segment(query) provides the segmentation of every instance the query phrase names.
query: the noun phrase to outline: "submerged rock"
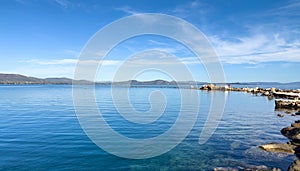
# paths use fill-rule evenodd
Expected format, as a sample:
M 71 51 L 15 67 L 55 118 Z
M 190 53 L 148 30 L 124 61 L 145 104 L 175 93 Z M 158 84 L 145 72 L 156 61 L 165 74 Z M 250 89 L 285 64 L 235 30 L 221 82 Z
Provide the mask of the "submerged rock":
M 263 165 L 259 166 L 250 166 L 245 168 L 241 167 L 236 168 L 226 167 L 220 167 L 214 168 L 214 171 L 236 171 L 240 170 L 247 171 L 281 171 L 281 169 L 277 168 L 269 168 Z
M 278 117 L 284 117 L 284 115 L 282 114 L 277 114 Z
M 267 166 L 261 165 L 263 166 L 250 166 L 245 168 L 241 167 L 238 167 L 238 170 L 237 168 L 227 167 L 218 167 L 214 168 L 214 171 L 236 171 L 240 170 L 247 171 L 281 171 L 280 169 L 276 168 L 268 168 Z
M 295 147 L 293 145 L 280 143 L 268 143 L 268 144 L 260 146 L 259 147 L 264 150 L 270 152 L 278 152 L 282 153 L 293 154 L 295 153 L 294 149 Z
M 247 168 L 244 169 L 244 171 L 281 171 L 281 169 L 277 168 L 269 168 L 263 165 L 259 166 L 254 166 Z
M 238 169 L 229 167 L 218 167 L 213 169 L 215 170 L 213 171 L 238 171 Z

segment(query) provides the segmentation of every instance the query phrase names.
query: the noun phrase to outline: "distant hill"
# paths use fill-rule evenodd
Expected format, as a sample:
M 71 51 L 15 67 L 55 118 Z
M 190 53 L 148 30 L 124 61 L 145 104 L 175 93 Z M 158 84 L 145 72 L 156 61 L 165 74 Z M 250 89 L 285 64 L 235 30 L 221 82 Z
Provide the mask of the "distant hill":
M 45 80 L 33 77 L 28 77 L 23 75 L 15 74 L 0 74 L 0 83 L 5 84 L 35 84 L 33 83 L 37 84 L 41 84 L 45 83 Z
M 69 78 L 48 78 L 44 79 L 45 81 L 46 82 L 52 84 L 50 83 L 55 84 L 72 84 L 72 82 L 73 80 Z
M 94 83 L 89 81 L 83 80 L 75 80 L 68 78 L 45 78 L 45 79 L 26 76 L 18 74 L 0 74 L 0 84 L 70 84 L 74 83 L 79 84 L 91 84 Z M 128 80 L 130 81 L 114 82 L 115 83 L 109 82 L 97 82 L 94 84 L 101 85 L 112 85 L 110 84 L 119 85 L 141 86 L 156 85 L 167 85 L 171 86 L 186 85 L 205 84 L 200 82 L 185 81 L 177 82 L 173 81 L 157 80 L 150 81 L 146 81 Z
M 0 84 L 72 84 L 73 80 L 68 78 L 48 78 L 44 79 L 32 77 L 22 75 L 18 74 L 0 74 Z M 91 83 L 91 82 L 83 80 L 79 80 L 77 81 L 73 81 L 76 83 L 80 83 L 84 84 Z
M 45 79 L 27 76 L 22 75 L 18 74 L 0 74 L 0 84 L 70 84 L 74 83 L 79 84 L 94 84 L 93 82 L 84 80 L 75 80 L 68 78 L 45 78 Z M 95 82 L 95 84 L 100 85 L 109 85 L 114 84 L 112 85 L 129 86 L 153 86 L 158 85 L 169 86 L 174 87 L 183 86 L 198 85 L 200 86 L 204 84 L 207 84 L 207 82 L 203 82 L 183 81 L 169 81 L 161 80 L 157 79 L 159 80 L 145 81 L 141 81 L 133 80 L 117 82 Z M 235 82 L 229 84 L 236 85 L 273 85 L 275 84 L 280 85 L 299 85 L 300 83 L 300 82 L 283 83 L 275 82 Z

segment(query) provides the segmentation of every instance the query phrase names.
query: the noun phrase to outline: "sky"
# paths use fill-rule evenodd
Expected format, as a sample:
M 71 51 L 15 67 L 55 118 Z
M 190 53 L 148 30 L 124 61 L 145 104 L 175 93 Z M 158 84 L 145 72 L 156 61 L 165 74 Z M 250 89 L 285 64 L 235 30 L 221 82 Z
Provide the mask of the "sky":
M 79 57 L 91 38 L 108 25 L 124 17 L 146 13 L 154 13 L 165 14 L 179 18 L 190 23 L 202 32 L 217 55 L 222 65 L 227 82 L 265 81 L 288 82 L 300 81 L 299 73 L 300 69 L 300 0 L 217 0 L 213 1 L 207 0 L 178 0 L 174 1 L 168 0 L 155 0 L 151 1 L 139 0 L 105 0 L 101 1 L 53 0 L 2 0 L 0 8 L 0 73 L 14 73 L 43 78 L 52 77 L 66 77 L 73 78 L 76 65 Z M 156 35 L 142 35 L 127 39 L 116 46 L 101 60 L 102 64 L 98 70 L 96 80 L 101 81 L 107 81 L 114 80 L 116 74 L 127 72 L 128 68 L 120 72 L 120 67 L 129 62 L 135 60 L 134 66 L 148 67 L 158 65 L 163 68 L 165 66 L 176 68 L 170 61 L 175 57 L 188 69 L 196 81 L 210 81 L 205 65 L 199 61 L 196 54 L 182 43 L 167 37 Z M 132 78 L 122 77 L 123 80 L 129 79 L 148 80 L 160 79 L 173 80 L 172 73 L 165 73 L 158 70 L 146 70 L 138 73 Z M 174 69 L 174 74 L 181 74 L 181 69 Z M 126 31 L 126 24 L 118 30 Z M 176 81 L 185 81 L 185 76 Z M 147 55 L 142 55 L 148 50 Z

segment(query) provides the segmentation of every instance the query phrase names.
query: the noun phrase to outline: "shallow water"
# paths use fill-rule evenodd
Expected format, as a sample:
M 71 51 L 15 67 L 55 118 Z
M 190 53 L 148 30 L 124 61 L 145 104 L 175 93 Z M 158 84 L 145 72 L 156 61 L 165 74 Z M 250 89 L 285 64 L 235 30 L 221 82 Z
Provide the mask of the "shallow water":
M 72 98 L 72 85 L 24 85 L 8 86 L 2 85 L 0 89 L 0 150 L 1 154 L 0 163 L 0 170 L 98 170 L 102 168 L 109 170 L 211 170 L 215 167 L 229 167 L 253 165 L 265 165 L 269 167 L 277 167 L 285 170 L 296 157 L 282 154 L 274 154 L 265 152 L 259 149 L 259 145 L 270 142 L 284 142 L 288 140 L 279 133 L 282 128 L 290 125 L 294 120 L 299 119 L 299 116 L 286 115 L 282 118 L 277 117 L 278 111 L 274 111 L 274 101 L 270 101 L 265 97 L 257 96 L 241 92 L 230 92 L 226 94 L 227 101 L 221 122 L 212 137 L 205 144 L 200 145 L 198 141 L 209 111 L 211 97 L 217 94 L 224 95 L 223 92 L 192 91 L 199 95 L 200 104 L 198 118 L 191 132 L 180 144 L 165 154 L 149 159 L 135 160 L 116 157 L 104 151 L 92 142 L 81 128 L 76 116 Z M 107 122 L 114 130 L 127 137 L 140 139 L 154 137 L 163 133 L 171 128 L 177 117 L 180 109 L 180 97 L 178 89 L 170 88 L 130 88 L 131 105 L 138 111 L 143 112 L 150 110 L 149 94 L 154 91 L 160 91 L 164 93 L 167 101 L 165 113 L 155 122 L 147 125 L 135 124 L 121 117 L 115 108 L 110 95 L 110 87 L 96 86 L 96 100 L 99 108 Z

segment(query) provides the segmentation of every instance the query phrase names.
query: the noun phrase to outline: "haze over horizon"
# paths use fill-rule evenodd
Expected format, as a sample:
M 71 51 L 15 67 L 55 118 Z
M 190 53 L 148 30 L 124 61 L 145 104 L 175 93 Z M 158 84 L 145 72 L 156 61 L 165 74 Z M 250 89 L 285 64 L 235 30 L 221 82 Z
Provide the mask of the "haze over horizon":
M 0 73 L 13 73 L 42 78 L 57 77 L 64 77 L 73 78 L 74 71 L 80 52 L 87 42 L 95 33 L 108 24 L 123 17 L 143 13 L 159 13 L 171 15 L 184 19 L 197 27 L 207 38 L 218 55 L 223 66 L 227 82 L 292 82 L 299 81 L 300 55 L 300 0 L 282 1 L 253 0 L 241 1 L 237 0 L 229 1 L 206 1 L 202 0 L 184 1 L 99 1 L 84 1 L 52 0 L 41 1 L 21 0 L 14 1 L 2 1 L 0 8 L 0 14 L 5 17 L 0 18 L 1 56 Z M 165 37 L 148 35 L 132 38 L 123 42 L 113 49 L 104 60 L 100 69 L 101 73 L 97 77 L 97 81 L 110 81 L 123 61 L 134 54 L 149 49 L 155 49 L 179 57 L 182 63 L 188 66 L 194 77 L 197 81 L 210 82 L 205 69 L 192 52 L 180 43 Z M 136 79 L 141 81 L 158 79 L 173 80 L 166 75 L 158 72 L 152 71 L 137 76 Z M 145 58 L 139 64 L 161 61 Z M 169 65 L 167 57 L 165 63 Z

